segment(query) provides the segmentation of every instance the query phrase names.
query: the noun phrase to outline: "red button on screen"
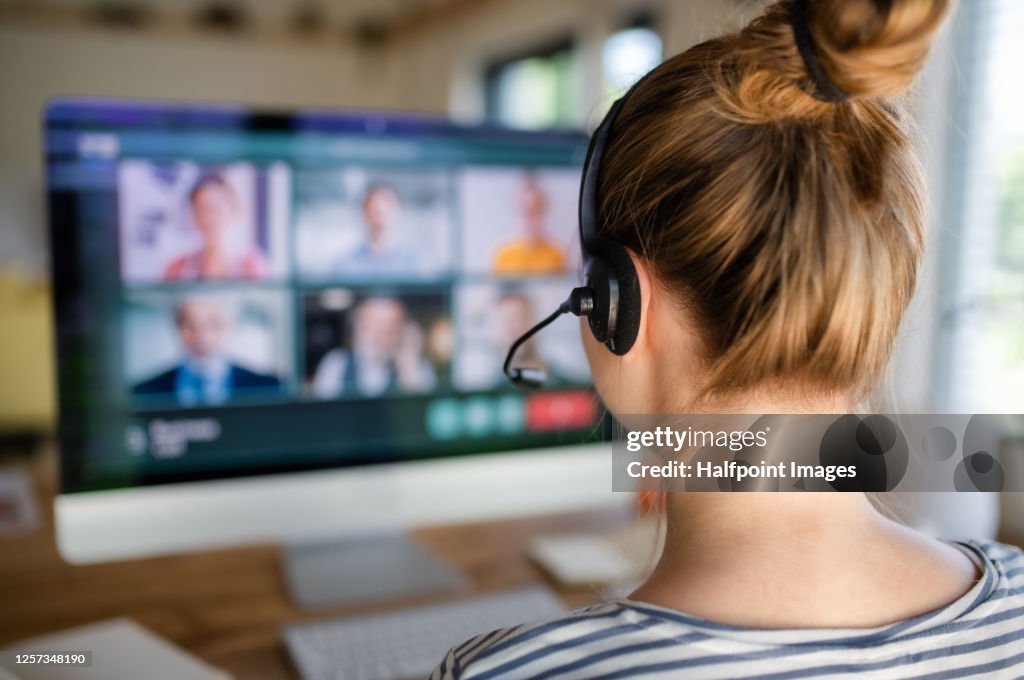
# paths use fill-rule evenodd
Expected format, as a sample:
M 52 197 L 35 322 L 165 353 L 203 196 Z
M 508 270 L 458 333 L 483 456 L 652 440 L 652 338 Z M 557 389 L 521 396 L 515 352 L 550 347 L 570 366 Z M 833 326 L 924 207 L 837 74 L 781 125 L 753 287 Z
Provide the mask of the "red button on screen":
M 528 397 L 526 405 L 527 429 L 533 432 L 572 429 L 580 429 L 592 426 L 597 418 L 597 399 L 592 393 L 584 391 L 537 394 Z

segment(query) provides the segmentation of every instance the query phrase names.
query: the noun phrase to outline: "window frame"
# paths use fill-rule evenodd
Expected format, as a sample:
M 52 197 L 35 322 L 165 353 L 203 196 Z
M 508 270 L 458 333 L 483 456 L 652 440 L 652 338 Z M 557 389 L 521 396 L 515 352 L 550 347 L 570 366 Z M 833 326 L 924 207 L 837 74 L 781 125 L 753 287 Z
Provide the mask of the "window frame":
M 956 67 L 945 98 L 950 117 L 944 129 L 946 148 L 943 157 L 943 196 L 933 204 L 939 212 L 931 221 L 940 229 L 938 267 L 935 334 L 931 365 L 932 384 L 934 388 L 931 406 L 941 412 L 963 411 L 965 406 L 976 411 L 980 406 L 972 397 L 968 403 L 956 395 L 963 389 L 958 376 L 959 368 L 970 355 L 964 339 L 969 330 L 967 315 L 983 312 L 989 303 L 990 291 L 971 274 L 972 264 L 967 243 L 981 234 L 976 221 L 979 183 L 975 168 L 986 161 L 989 140 L 985 122 L 985 112 L 992 88 L 1000 87 L 988 72 L 988 37 L 994 29 L 997 14 L 991 0 L 958 3 L 952 46 Z M 998 242 L 1002 234 L 987 234 Z
M 572 54 L 578 51 L 580 41 L 570 32 L 554 39 L 545 41 L 524 49 L 505 53 L 499 56 L 488 58 L 482 70 L 482 78 L 485 120 L 501 125 L 499 106 L 499 86 L 501 74 L 504 70 L 516 63 L 531 59 L 549 59 L 564 53 Z

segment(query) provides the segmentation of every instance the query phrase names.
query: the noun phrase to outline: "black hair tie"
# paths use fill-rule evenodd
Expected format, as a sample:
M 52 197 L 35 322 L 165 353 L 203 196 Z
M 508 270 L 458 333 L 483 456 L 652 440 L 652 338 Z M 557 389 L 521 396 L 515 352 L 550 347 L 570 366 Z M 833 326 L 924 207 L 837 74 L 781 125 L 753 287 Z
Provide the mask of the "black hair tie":
M 814 86 L 805 88 L 807 92 L 819 100 L 829 103 L 839 103 L 848 100 L 850 95 L 838 87 L 829 77 L 822 65 L 808 25 L 808 0 L 794 0 L 791 13 L 791 19 L 796 45 Z

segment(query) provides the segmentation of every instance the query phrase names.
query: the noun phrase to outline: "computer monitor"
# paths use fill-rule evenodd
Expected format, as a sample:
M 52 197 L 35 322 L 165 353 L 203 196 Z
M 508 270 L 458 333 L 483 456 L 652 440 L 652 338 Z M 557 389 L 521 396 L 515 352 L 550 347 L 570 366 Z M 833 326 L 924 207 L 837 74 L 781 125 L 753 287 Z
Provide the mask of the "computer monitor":
M 578 278 L 576 197 L 586 140 L 583 134 L 517 132 L 410 115 L 313 111 L 268 114 L 228 105 L 66 99 L 48 105 L 45 124 L 60 403 L 60 493 L 56 501 L 58 544 L 65 559 L 84 562 L 166 553 L 218 545 L 351 534 L 437 523 L 614 504 L 601 408 L 592 390 L 576 319 L 564 318 L 521 351 L 519 364 L 546 368 L 549 386 L 533 393 L 509 385 L 500 370 L 510 341 L 561 302 Z

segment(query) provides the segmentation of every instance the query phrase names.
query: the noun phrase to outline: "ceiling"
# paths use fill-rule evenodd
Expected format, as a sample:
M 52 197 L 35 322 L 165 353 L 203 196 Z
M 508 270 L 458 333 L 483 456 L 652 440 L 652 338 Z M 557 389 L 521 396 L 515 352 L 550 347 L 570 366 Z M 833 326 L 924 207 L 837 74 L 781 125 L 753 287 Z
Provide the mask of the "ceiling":
M 393 27 L 407 28 L 418 21 L 451 10 L 453 6 L 465 7 L 471 3 L 466 0 L 0 0 L 0 17 L 47 18 L 83 18 L 116 24 L 140 26 L 192 18 L 211 27 L 239 29 L 255 25 L 292 27 L 301 26 L 310 31 L 354 30 L 357 34 L 385 31 Z
M 418 9 L 423 5 L 436 4 L 436 0 L 130 0 L 0 0 L 0 5 L 27 7 L 48 7 L 89 11 L 101 7 L 137 7 L 147 11 L 163 14 L 194 14 L 211 5 L 235 6 L 254 19 L 271 21 L 288 19 L 301 9 L 316 6 L 329 20 L 344 21 L 371 14 L 386 16 Z

